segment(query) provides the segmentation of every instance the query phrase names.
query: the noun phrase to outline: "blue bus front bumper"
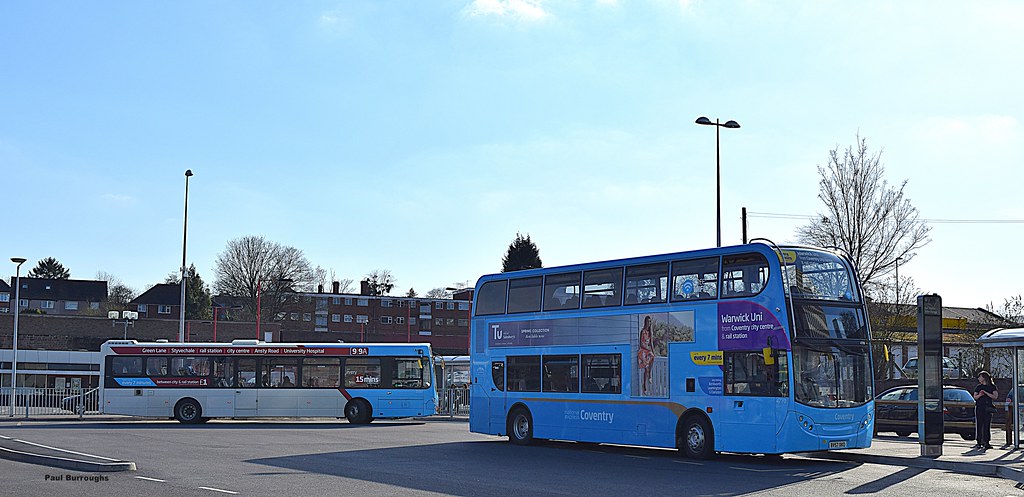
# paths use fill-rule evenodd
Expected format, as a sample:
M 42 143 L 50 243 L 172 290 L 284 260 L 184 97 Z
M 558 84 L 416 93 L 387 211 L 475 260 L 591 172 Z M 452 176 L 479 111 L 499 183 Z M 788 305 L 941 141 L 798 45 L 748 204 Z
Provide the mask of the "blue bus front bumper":
M 781 424 L 779 432 L 777 449 L 781 452 L 801 452 L 826 450 L 865 448 L 870 447 L 874 427 L 873 409 L 870 405 L 847 409 L 819 409 L 798 405 L 796 410 L 790 410 Z

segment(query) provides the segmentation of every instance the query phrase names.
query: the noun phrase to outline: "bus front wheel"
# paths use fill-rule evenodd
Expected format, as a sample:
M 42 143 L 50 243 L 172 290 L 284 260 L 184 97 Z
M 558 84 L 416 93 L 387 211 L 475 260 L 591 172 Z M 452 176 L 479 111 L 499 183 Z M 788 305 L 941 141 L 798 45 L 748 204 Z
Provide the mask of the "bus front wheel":
M 174 410 L 175 419 L 182 423 L 189 424 L 194 424 L 202 422 L 203 419 L 201 415 L 202 409 L 198 402 L 192 399 L 184 399 L 179 401 Z
M 713 430 L 710 424 L 703 416 L 696 415 L 688 418 L 684 421 L 683 428 L 677 435 L 677 444 L 686 457 L 693 459 L 710 459 L 714 454 L 714 435 Z
M 368 402 L 363 399 L 354 399 L 349 401 L 345 408 L 345 416 L 351 424 L 367 424 L 372 421 L 371 408 Z
M 533 428 L 532 417 L 529 411 L 521 407 L 514 410 L 510 415 L 508 421 L 508 434 L 510 442 L 517 445 L 530 445 L 533 441 Z

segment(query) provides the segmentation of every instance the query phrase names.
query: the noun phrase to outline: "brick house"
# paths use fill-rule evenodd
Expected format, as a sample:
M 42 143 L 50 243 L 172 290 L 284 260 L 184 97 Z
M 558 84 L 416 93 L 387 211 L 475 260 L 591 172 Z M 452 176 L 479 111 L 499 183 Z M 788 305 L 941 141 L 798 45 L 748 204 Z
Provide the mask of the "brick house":
M 13 292 L 10 286 L 7 282 L 0 280 L 0 314 L 6 313 L 10 313 L 11 309 L 10 302 L 13 298 L 12 296 Z
M 180 315 L 181 285 L 174 283 L 161 283 L 153 286 L 129 302 L 128 309 L 137 311 L 140 319 L 177 319 Z
M 21 277 L 19 293 L 21 312 L 34 312 L 51 315 L 101 315 L 103 305 L 107 300 L 107 281 L 37 278 Z M 13 302 L 15 289 L 8 287 L 8 300 Z M 8 313 L 12 310 L 8 301 Z

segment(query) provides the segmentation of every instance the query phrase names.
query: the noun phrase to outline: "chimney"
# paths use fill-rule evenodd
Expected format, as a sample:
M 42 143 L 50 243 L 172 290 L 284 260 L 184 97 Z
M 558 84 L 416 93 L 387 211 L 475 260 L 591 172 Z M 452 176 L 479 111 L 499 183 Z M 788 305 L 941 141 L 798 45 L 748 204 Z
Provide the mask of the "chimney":
M 318 293 L 322 294 L 324 289 L 324 288 L 323 284 L 318 284 L 318 288 L 317 293 Z
M 333 294 L 339 294 L 340 292 L 340 282 L 338 281 L 334 281 L 333 280 L 332 285 Z
M 361 280 L 360 283 L 360 295 L 370 295 L 370 284 L 368 280 Z

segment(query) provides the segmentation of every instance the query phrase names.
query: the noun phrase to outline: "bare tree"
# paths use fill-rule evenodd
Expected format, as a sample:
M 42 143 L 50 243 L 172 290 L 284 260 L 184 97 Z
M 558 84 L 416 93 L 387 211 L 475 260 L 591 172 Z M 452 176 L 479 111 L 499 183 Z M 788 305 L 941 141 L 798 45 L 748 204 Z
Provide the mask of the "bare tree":
M 869 311 L 876 378 L 892 378 L 894 371 L 899 369 L 903 364 L 896 364 L 891 353 L 894 345 L 905 342 L 905 335 L 913 330 L 916 325 L 916 295 L 921 294 L 912 277 L 901 276 L 898 285 L 898 295 L 896 282 L 879 281 L 874 285 L 872 298 L 869 302 Z
M 255 316 L 258 294 L 261 311 L 261 320 L 269 320 L 278 313 L 284 302 L 286 294 L 293 291 L 309 291 L 314 288 L 316 274 L 301 250 L 269 241 L 260 236 L 246 236 L 228 242 L 223 253 L 219 254 L 216 262 L 214 287 L 217 293 L 246 298 L 244 306 Z
M 425 295 L 426 298 L 435 299 L 444 299 L 450 297 L 450 294 L 445 288 L 440 287 L 429 290 Z
M 819 218 L 798 229 L 797 234 L 801 242 L 820 247 L 835 247 L 845 251 L 852 258 L 864 286 L 869 287 L 894 270 L 898 259 L 905 264 L 915 256 L 915 251 L 930 242 L 928 235 L 930 228 L 919 217 L 918 211 L 904 195 L 905 179 L 898 187 L 890 186 L 884 178 L 884 167 L 881 162 L 881 151 L 873 155 L 869 154 L 865 139 L 858 135 L 856 148 L 850 146 L 841 154 L 838 147 L 830 151 L 827 167 L 818 166 L 820 190 L 818 196 L 825 204 L 825 212 Z
M 121 280 L 112 274 L 101 271 L 96 274 L 95 279 L 101 281 L 107 281 L 107 306 L 108 310 L 125 310 L 128 304 L 139 292 L 123 283 Z
M 395 279 L 392 275 L 389 270 L 376 269 L 366 275 L 364 279 L 368 284 L 369 290 L 369 294 L 376 296 L 388 295 L 394 287 L 396 283 Z
M 327 270 L 318 265 L 317 265 L 313 271 L 314 275 L 314 281 L 313 285 L 319 288 L 329 288 L 328 283 L 328 275 Z
M 346 278 L 342 279 L 335 279 L 331 278 L 334 283 L 338 283 L 339 289 L 338 293 L 344 294 L 348 293 L 352 293 L 354 290 L 353 283 L 355 282 L 351 279 Z
M 1024 325 L 1024 296 L 1018 295 L 1004 299 L 1003 305 L 997 308 L 991 303 L 986 306 L 985 309 L 996 314 L 1007 321 L 1019 325 Z

